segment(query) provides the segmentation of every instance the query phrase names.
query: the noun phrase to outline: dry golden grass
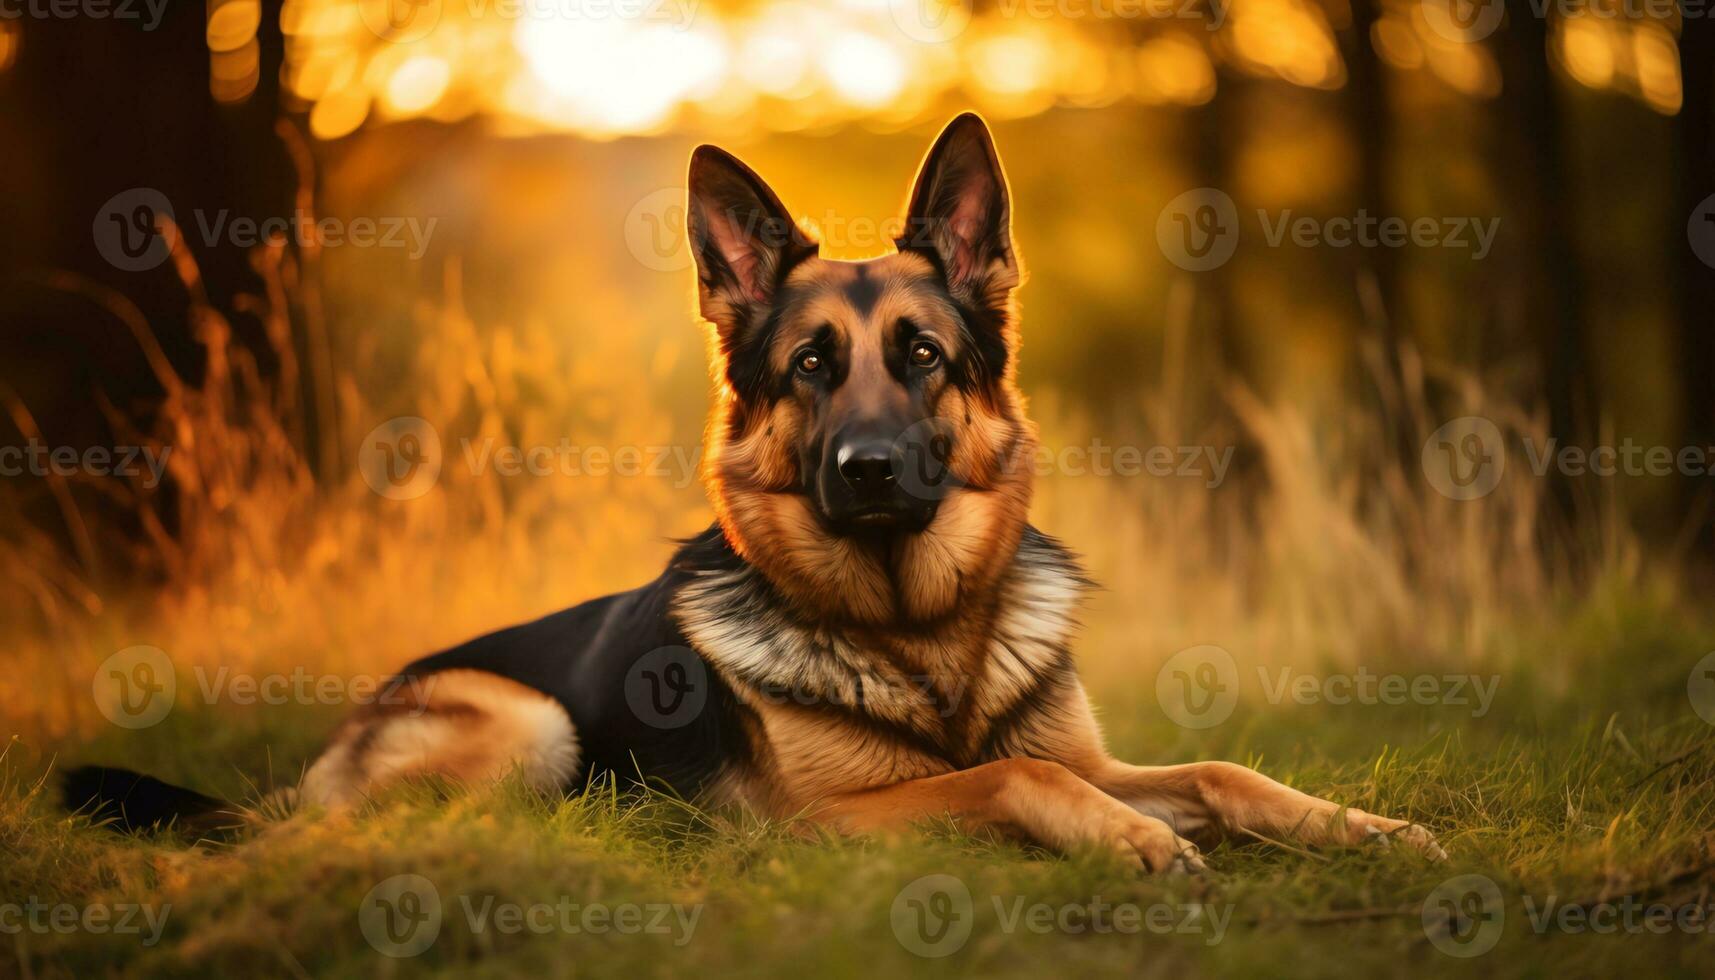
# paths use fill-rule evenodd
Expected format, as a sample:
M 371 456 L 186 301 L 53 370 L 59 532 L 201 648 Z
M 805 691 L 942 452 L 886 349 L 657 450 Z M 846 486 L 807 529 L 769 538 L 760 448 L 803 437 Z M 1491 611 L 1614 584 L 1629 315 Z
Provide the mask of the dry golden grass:
M 273 246 L 253 256 L 263 289 L 236 304 L 264 324 L 276 370 L 266 375 L 205 296 L 193 256 L 181 245 L 173 255 L 207 364 L 199 378 L 182 378 L 161 352 L 150 326 L 124 297 L 66 275 L 51 285 L 87 295 L 130 332 L 167 395 L 148 420 L 108 410 L 116 440 L 169 448 L 169 492 L 110 481 L 48 479 L 30 490 L 53 495 L 61 526 L 31 526 L 14 492 L 0 495 L 5 536 L 19 558 L 0 569 L 19 670 L 0 678 L 0 697 L 18 731 L 60 738 L 101 724 L 86 692 L 93 667 L 112 651 L 141 642 L 168 650 L 177 665 L 343 673 L 385 672 L 430 649 L 654 576 L 675 539 L 703 528 L 710 514 L 689 468 L 698 444 L 663 389 L 692 345 L 663 338 L 640 363 L 635 340 L 616 330 L 583 336 L 574 355 L 541 323 L 476 325 L 461 307 L 457 266 L 447 269 L 450 296 L 412 299 L 408 360 L 382 358 L 373 335 L 341 325 L 343 357 L 330 355 L 317 252 Z M 1376 657 L 1441 667 L 1491 662 L 1520 627 L 1554 616 L 1597 588 L 1633 589 L 1668 607 L 1677 603 L 1671 567 L 1645 571 L 1640 548 L 1608 508 L 1587 516 L 1577 538 L 1544 524 L 1545 485 L 1517 458 L 1500 490 L 1478 502 L 1451 501 L 1435 491 L 1411 459 L 1399 462 L 1377 413 L 1356 409 L 1331 421 L 1263 400 L 1230 380 L 1194 378 L 1170 357 L 1166 377 L 1139 380 L 1136 405 L 1117 408 L 1138 421 L 1116 439 L 1044 390 L 1032 402 L 1049 448 L 1109 443 L 1237 449 L 1236 463 L 1218 488 L 1197 477 L 1114 476 L 1051 470 L 1040 477 L 1035 522 L 1080 550 L 1106 591 L 1094 600 L 1085 668 L 1100 676 L 1138 674 L 1182 647 L 1216 641 L 1259 663 L 1311 660 L 1351 665 Z M 443 466 L 438 485 L 417 500 L 390 500 L 371 491 L 358 474 L 358 448 L 373 425 L 398 415 L 426 418 L 443 436 Z M 1427 369 L 1406 351 L 1402 378 L 1381 399 L 1419 441 L 1437 424 L 1430 403 L 1494 419 L 1511 433 L 1542 436 L 1542 417 L 1489 397 L 1472 377 Z M 483 446 L 549 446 L 668 447 L 675 453 L 665 475 L 506 476 L 470 465 Z M 1223 407 L 1198 424 L 1178 403 L 1192 383 L 1213 386 Z M 7 402 L 19 429 L 33 431 L 27 405 Z M 1169 323 L 1170 346 L 1188 328 Z
M 348 826 L 285 822 L 231 849 L 182 853 L 172 841 L 116 840 L 57 810 L 43 781 L 56 756 L 133 765 L 238 797 L 290 783 L 335 714 L 322 708 L 203 705 L 185 680 L 171 722 L 134 734 L 108 726 L 90 695 L 96 665 L 117 649 L 144 643 L 167 650 L 177 668 L 372 676 L 468 636 L 646 580 L 710 514 L 691 475 L 507 477 L 467 466 L 461 444 L 695 447 L 701 392 L 678 391 L 695 344 L 614 330 L 581 335 L 575 353 L 543 323 L 476 324 L 463 308 L 453 267 L 448 296 L 409 298 L 405 355 L 374 327 L 324 319 L 318 254 L 270 248 L 254 256 L 262 288 L 225 313 L 205 300 L 190 253 L 175 254 L 207 365 L 198 377 L 180 377 L 128 300 L 66 276 L 51 284 L 88 295 L 131 332 L 167 395 L 147 418 L 111 414 L 116 441 L 171 447 L 169 493 L 108 481 L 11 483 L 0 496 L 0 533 L 15 559 L 0 565 L 0 593 L 14 669 L 0 674 L 0 704 L 15 744 L 0 756 L 0 899 L 162 902 L 174 911 L 162 945 L 148 949 L 94 935 L 15 938 L 9 960 L 44 975 L 266 972 L 370 975 L 382 961 L 357 930 L 355 909 L 377 879 L 424 873 L 449 895 L 690 902 L 709 911 L 696 944 L 462 934 L 452 927 L 419 968 L 647 973 L 700 969 L 823 975 L 925 970 L 887 926 L 898 887 L 925 873 L 954 873 L 978 894 L 1052 901 L 1210 902 L 1238 915 L 1227 940 L 1007 934 L 987 918 L 952 970 L 987 976 L 1079 967 L 1155 974 L 1439 970 L 1451 962 L 1428 949 L 1418 906 L 1452 870 L 1493 875 L 1509 896 L 1642 894 L 1683 903 L 1708 886 L 1710 736 L 1685 705 L 1685 656 L 1713 640 L 1665 562 L 1651 563 L 1609 509 L 1586 518 L 1578 535 L 1546 524 L 1545 487 L 1516 459 L 1499 491 L 1476 503 L 1447 500 L 1395 453 L 1374 409 L 1323 419 L 1191 371 L 1173 356 L 1163 377 L 1138 379 L 1126 426 L 1090 419 L 1052 388 L 1030 392 L 1046 445 L 1234 446 L 1237 460 L 1219 488 L 1194 478 L 1049 473 L 1040 479 L 1035 521 L 1082 552 L 1105 589 L 1093 598 L 1079 658 L 1118 753 L 1142 762 L 1232 757 L 1319 792 L 1430 823 L 1455 855 L 1451 870 L 1377 852 L 1310 857 L 1258 848 L 1220 848 L 1209 882 L 1142 882 L 1087 856 L 1061 861 L 950 834 L 925 842 L 808 844 L 737 814 L 699 814 L 659 797 L 542 799 L 513 788 L 451 804 L 412 786 Z M 1483 719 L 1457 707 L 1300 708 L 1247 699 L 1230 724 L 1198 733 L 1172 726 L 1154 697 L 1157 666 L 1177 650 L 1213 642 L 1253 667 L 1492 673 L 1505 680 L 1505 702 Z M 442 476 L 427 495 L 401 502 L 374 493 L 358 473 L 359 446 L 372 427 L 397 415 L 426 418 L 443 436 Z M 1475 379 L 1418 365 L 1410 355 L 1380 401 L 1418 442 L 1437 425 L 1429 404 L 1539 434 L 1540 416 L 1488 397 Z M 1684 936 L 1590 951 L 1583 936 L 1547 943 L 1516 930 L 1487 966 L 1519 974 L 1532 965 L 1688 968 L 1708 947 Z M 230 311 L 265 323 L 273 372 L 235 341 Z M 28 523 L 20 493 L 46 495 L 58 524 Z M 7 410 L 28 435 L 29 408 L 10 398 Z M 1175 315 L 1168 344 L 1182 345 L 1189 317 Z M 1219 409 L 1189 412 L 1193 388 Z

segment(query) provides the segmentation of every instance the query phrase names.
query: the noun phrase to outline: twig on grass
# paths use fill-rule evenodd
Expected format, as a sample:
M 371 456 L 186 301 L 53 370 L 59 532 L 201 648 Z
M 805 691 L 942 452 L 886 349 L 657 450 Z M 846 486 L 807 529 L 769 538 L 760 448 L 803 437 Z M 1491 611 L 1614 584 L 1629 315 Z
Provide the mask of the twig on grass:
M 1707 745 L 1699 744 L 1691 747 L 1659 764 L 1643 777 L 1628 786 L 1628 790 L 1636 789 L 1651 781 L 1660 773 L 1671 767 L 1681 764 L 1703 750 Z

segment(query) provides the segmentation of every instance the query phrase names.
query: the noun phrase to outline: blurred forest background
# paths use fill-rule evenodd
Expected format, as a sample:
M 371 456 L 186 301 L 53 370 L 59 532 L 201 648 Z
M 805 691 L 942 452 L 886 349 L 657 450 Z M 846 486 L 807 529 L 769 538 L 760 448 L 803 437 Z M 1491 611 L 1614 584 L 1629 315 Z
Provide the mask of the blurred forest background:
M 1342 0 L 933 5 L 907 0 L 657 3 L 638 16 L 595 15 L 587 5 L 463 0 L 166 0 L 157 26 L 115 17 L 0 19 L 0 182 L 10 189 L 0 222 L 0 445 L 173 447 L 162 485 L 102 476 L 0 478 L 0 620 L 24 669 L 0 680 L 0 702 L 24 729 L 64 735 L 92 721 L 88 666 L 125 645 L 151 642 L 183 662 L 265 662 L 334 670 L 383 669 L 463 636 L 643 581 L 710 513 L 691 475 L 507 477 L 467 465 L 467 445 L 696 447 L 711 391 L 676 198 L 691 147 L 717 141 L 754 165 L 805 219 L 824 228 L 841 258 L 878 251 L 856 228 L 894 216 L 927 140 L 957 111 L 975 107 L 992 121 L 1015 195 L 1015 235 L 1028 266 L 1021 379 L 1050 446 L 1234 446 L 1226 480 L 1057 472 L 1042 479 L 1036 520 L 1085 552 L 1105 586 L 1091 622 L 1096 676 L 1125 677 L 1191 643 L 1218 642 L 1258 659 L 1289 654 L 1351 658 L 1378 648 L 1442 663 L 1530 649 L 1500 624 L 1543 622 L 1596 595 L 1694 596 L 1711 547 L 1712 477 L 1535 476 L 1523 444 L 1715 446 L 1714 241 L 1699 239 L 1699 208 L 1715 191 L 1715 28 L 1669 4 Z M 1265 225 L 1284 215 L 1499 220 L 1492 249 L 1268 244 Z M 1419 465 L 1423 442 L 1444 420 L 1473 414 L 1495 420 L 1514 459 L 1495 493 L 1466 502 L 1438 495 Z M 357 472 L 365 434 L 398 415 L 429 419 L 445 447 L 439 484 L 411 501 L 372 494 Z M 425 251 L 204 234 L 215 218 L 294 215 L 435 221 Z M 1157 244 L 1163 208 L 1203 186 L 1233 198 L 1242 230 L 1230 262 L 1185 272 Z M 103 257 L 103 208 L 135 187 L 164 194 L 182 232 L 170 261 L 133 272 Z

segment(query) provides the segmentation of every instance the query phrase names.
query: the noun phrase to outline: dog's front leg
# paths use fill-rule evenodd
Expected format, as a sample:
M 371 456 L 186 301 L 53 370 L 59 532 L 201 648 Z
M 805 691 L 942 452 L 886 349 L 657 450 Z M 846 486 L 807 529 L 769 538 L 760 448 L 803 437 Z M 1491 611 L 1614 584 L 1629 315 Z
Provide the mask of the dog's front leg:
M 813 817 L 846 833 L 861 833 L 901 828 L 914 821 L 950 815 L 967 828 L 986 827 L 1017 834 L 1062 852 L 1086 845 L 1106 848 L 1152 872 L 1202 870 L 1203 864 L 1196 847 L 1176 834 L 1165 822 L 1137 810 L 1106 794 L 1058 763 L 1028 758 L 1009 758 L 958 771 L 835 796 L 825 801 Z
M 1167 822 L 1178 834 L 1194 837 L 1251 836 L 1316 845 L 1346 845 L 1400 839 L 1438 860 L 1446 855 L 1424 827 L 1354 809 L 1295 790 L 1246 767 L 1221 761 L 1154 767 L 1129 765 L 1108 754 L 1085 693 L 1075 679 L 1068 679 L 1042 696 L 1042 709 L 1015 726 L 1004 746 L 1008 754 L 1054 759 L 1103 792 L 1148 815 Z
M 1182 833 L 1195 834 L 1206 829 L 1230 836 L 1258 836 L 1276 841 L 1292 840 L 1313 845 L 1349 845 L 1397 839 L 1410 844 L 1438 861 L 1447 855 L 1423 826 L 1347 807 L 1303 793 L 1244 766 L 1221 761 L 1156 767 L 1134 766 L 1109 758 L 1088 767 L 1087 778 L 1102 790 L 1144 812 L 1164 819 Z

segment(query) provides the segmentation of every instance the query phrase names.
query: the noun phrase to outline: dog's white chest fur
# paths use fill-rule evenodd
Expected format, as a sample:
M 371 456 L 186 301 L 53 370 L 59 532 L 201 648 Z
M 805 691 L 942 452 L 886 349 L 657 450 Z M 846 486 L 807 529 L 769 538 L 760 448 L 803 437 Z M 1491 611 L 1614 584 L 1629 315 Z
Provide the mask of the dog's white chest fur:
M 993 608 L 943 626 L 909 627 L 897 631 L 839 627 L 810 622 L 782 600 L 763 575 L 750 566 L 701 574 L 676 597 L 673 613 L 690 643 L 748 705 L 833 710 L 852 714 L 963 758 L 979 749 L 994 721 L 1020 705 L 1036 689 L 1070 668 L 1069 641 L 1080 596 L 1089 587 L 1071 555 L 1049 538 L 1033 531 L 1026 534 L 992 598 Z M 981 656 L 970 656 L 974 644 Z

